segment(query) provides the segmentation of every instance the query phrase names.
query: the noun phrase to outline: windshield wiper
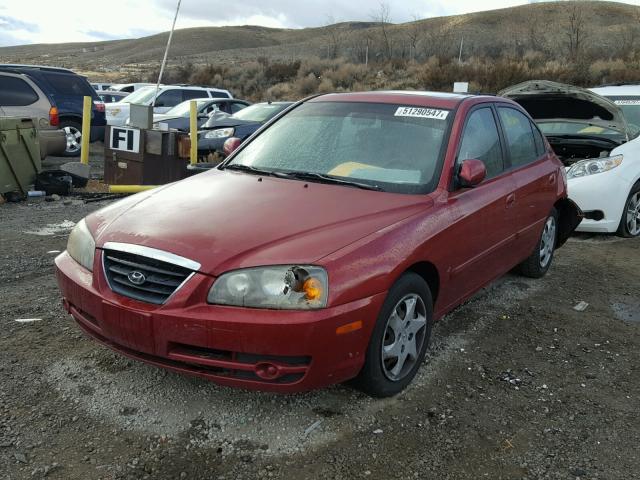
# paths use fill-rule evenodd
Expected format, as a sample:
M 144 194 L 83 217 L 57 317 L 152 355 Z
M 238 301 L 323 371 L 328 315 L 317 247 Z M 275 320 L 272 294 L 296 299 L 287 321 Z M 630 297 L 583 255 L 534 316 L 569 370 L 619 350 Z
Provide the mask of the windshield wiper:
M 247 165 L 241 164 L 236 164 L 232 163 L 222 167 L 221 169 L 226 169 L 240 171 L 260 175 L 265 175 L 272 176 L 275 172 L 269 170 L 265 170 L 255 167 Z
M 348 180 L 324 174 L 312 172 L 288 171 L 278 171 L 273 173 L 274 175 L 285 178 L 293 178 L 303 180 L 315 181 L 320 183 L 324 183 L 348 186 L 369 190 L 382 191 L 383 189 L 379 186 L 374 184 L 370 184 Z

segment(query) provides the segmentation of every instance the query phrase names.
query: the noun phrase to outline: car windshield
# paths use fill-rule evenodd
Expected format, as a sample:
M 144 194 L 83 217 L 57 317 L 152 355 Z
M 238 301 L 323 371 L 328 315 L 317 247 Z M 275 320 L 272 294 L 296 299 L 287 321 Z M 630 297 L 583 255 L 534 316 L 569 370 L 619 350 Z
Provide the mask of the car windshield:
M 607 98 L 611 100 L 622 109 L 625 118 L 631 129 L 636 135 L 640 130 L 640 96 L 607 96 Z
M 556 121 L 554 122 L 537 122 L 542 133 L 548 136 L 561 135 L 575 135 L 579 136 L 583 135 L 588 136 L 601 136 L 613 140 L 624 140 L 624 134 L 616 130 L 609 129 L 596 125 L 591 124 L 587 122 L 577 122 L 579 121 L 569 122 Z
M 191 100 L 187 100 L 177 105 L 166 112 L 165 115 L 170 116 L 174 116 L 178 117 L 185 116 L 189 116 L 190 112 L 190 104 Z M 211 99 L 199 99 L 201 100 L 196 100 L 197 104 L 197 110 L 200 111 L 206 104 L 210 103 Z
M 258 104 L 247 107 L 232 115 L 232 118 L 247 121 L 258 122 L 263 123 L 272 118 L 277 114 L 286 108 L 291 104 L 269 104 L 265 103 L 263 104 Z
M 155 94 L 156 88 L 151 86 L 143 87 L 127 96 L 123 99 L 121 101 L 125 103 L 129 103 L 146 105 L 150 105 L 153 99 Z
M 227 166 L 237 168 L 241 165 L 264 171 L 280 173 L 286 172 L 293 176 L 297 173 L 311 173 L 368 185 L 387 191 L 402 193 L 425 193 L 433 190 L 437 184 L 449 126 L 453 116 L 448 110 L 400 105 L 354 102 L 318 102 L 303 103 L 277 121 L 240 151 Z

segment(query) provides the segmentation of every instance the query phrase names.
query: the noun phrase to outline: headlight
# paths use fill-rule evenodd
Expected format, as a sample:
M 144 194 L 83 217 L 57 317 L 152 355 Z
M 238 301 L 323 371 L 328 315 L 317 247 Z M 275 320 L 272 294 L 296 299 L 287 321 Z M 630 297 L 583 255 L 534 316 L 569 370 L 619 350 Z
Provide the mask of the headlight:
M 67 246 L 67 251 L 71 257 L 88 270 L 93 271 L 93 266 L 95 250 L 95 242 L 87 227 L 84 219 L 79 222 L 76 225 L 69 236 Z
M 211 139 L 224 138 L 233 136 L 235 132 L 235 128 L 224 128 L 222 129 L 217 129 L 205 132 L 204 138 Z
M 322 267 L 310 266 L 274 266 L 242 269 L 223 274 L 216 280 L 208 295 L 208 303 L 216 304 L 260 308 L 283 309 L 298 309 L 302 310 L 323 308 L 327 305 L 328 291 L 328 279 L 326 271 Z
M 603 158 L 583 160 L 572 165 L 567 174 L 567 178 L 576 178 L 605 172 L 617 167 L 623 162 L 623 155 L 615 155 L 617 156 Z

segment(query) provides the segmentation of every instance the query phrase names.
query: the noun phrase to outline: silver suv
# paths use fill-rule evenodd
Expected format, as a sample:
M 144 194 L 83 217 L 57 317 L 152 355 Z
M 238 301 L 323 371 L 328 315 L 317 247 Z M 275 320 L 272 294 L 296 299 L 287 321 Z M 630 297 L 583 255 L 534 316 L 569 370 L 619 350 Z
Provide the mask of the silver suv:
M 0 72 L 0 116 L 32 118 L 39 132 L 40 148 L 40 154 L 43 159 L 48 155 L 63 155 L 67 145 L 67 139 L 64 131 L 58 128 L 59 120 L 57 108 L 52 105 L 48 98 L 40 89 L 27 75 L 14 73 Z

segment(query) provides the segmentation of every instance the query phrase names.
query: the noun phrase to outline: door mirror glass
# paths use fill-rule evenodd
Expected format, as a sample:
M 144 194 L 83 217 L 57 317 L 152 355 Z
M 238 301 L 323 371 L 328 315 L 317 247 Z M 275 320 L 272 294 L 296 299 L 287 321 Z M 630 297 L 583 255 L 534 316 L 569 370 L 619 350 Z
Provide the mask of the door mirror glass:
M 460 169 L 458 175 L 459 184 L 463 187 L 473 187 L 481 183 L 486 178 L 486 168 L 484 164 L 481 160 L 473 159 L 469 159 L 463 161 L 460 165 Z

